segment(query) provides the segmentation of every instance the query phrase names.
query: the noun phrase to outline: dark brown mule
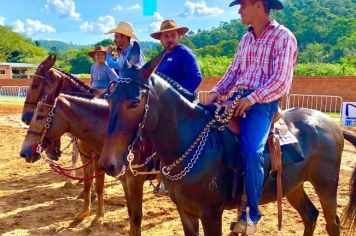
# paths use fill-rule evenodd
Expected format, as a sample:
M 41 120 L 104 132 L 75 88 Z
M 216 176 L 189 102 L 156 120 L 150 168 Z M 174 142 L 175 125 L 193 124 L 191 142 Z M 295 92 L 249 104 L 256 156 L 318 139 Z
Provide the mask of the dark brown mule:
M 179 86 L 173 82 L 151 73 L 162 58 L 162 53 L 141 68 L 136 67 L 132 61 L 139 56 L 139 46 L 135 43 L 122 70 L 115 90 L 108 98 L 110 109 L 110 119 L 100 163 L 108 175 L 115 176 L 125 168 L 125 159 L 128 154 L 128 147 L 134 139 L 141 123 L 141 133 L 150 138 L 162 165 L 162 177 L 171 198 L 176 205 L 182 222 L 185 235 L 197 235 L 199 228 L 198 220 L 201 220 L 205 236 L 216 236 L 222 234 L 222 214 L 224 209 L 236 208 L 240 201 L 240 193 L 236 198 L 232 198 L 232 171 L 225 163 L 228 145 L 223 146 L 236 138 L 227 130 L 221 131 L 213 127 L 205 131 L 206 124 L 214 118 L 204 107 L 190 101 Z M 305 226 L 304 235 L 312 235 L 316 226 L 318 211 L 305 192 L 302 184 L 308 180 L 314 187 L 322 206 L 326 221 L 326 229 L 329 235 L 340 235 L 340 222 L 336 213 L 337 203 L 336 197 L 341 159 L 344 143 L 343 133 L 335 122 L 323 113 L 308 109 L 298 108 L 285 111 L 282 116 L 291 131 L 299 141 L 305 160 L 300 162 L 283 162 L 283 194 L 300 215 Z M 270 175 L 265 181 L 262 199 L 260 204 L 276 201 L 276 182 Z M 291 156 L 298 155 L 294 149 L 284 151 L 282 156 Z M 355 214 L 347 215 L 352 223 L 356 220 Z M 356 205 L 351 203 L 349 212 L 355 212 Z M 240 152 L 234 152 L 233 157 L 238 158 Z M 198 145 L 192 147 L 192 142 Z M 204 135 L 200 136 L 204 128 Z M 354 192 L 351 198 L 356 197 Z M 199 141 L 195 142 L 197 136 Z
M 102 147 L 108 121 L 109 113 L 109 109 L 106 100 L 96 99 L 89 100 L 82 98 L 74 97 L 62 94 L 58 99 L 54 114 L 55 118 L 45 137 L 50 140 L 55 139 L 59 139 L 65 132 L 69 132 L 87 144 L 96 152 L 101 152 Z M 143 183 L 147 178 L 143 175 L 135 177 L 129 174 L 121 178 L 121 182 L 123 186 L 127 203 L 130 222 L 130 235 L 141 235 L 142 207 Z M 36 154 L 31 151 L 33 146 L 37 146 L 39 141 L 40 136 L 31 136 L 30 132 L 38 133 L 42 133 L 44 125 L 45 119 L 48 115 L 48 111 L 53 108 L 40 103 L 37 108 L 35 116 L 30 125 L 29 132 L 25 139 L 22 152 L 32 153 L 30 157 Z M 59 73 L 52 73 L 49 70 L 49 76 L 52 81 L 51 87 L 46 88 L 47 92 L 45 98 L 45 103 L 53 104 L 56 94 L 60 90 L 60 82 L 65 80 L 58 77 Z M 144 143 L 144 149 L 139 149 L 138 158 L 140 163 L 147 159 L 152 152 L 151 148 L 149 143 Z M 154 179 L 157 176 L 147 176 Z M 143 169 L 147 171 L 147 166 Z

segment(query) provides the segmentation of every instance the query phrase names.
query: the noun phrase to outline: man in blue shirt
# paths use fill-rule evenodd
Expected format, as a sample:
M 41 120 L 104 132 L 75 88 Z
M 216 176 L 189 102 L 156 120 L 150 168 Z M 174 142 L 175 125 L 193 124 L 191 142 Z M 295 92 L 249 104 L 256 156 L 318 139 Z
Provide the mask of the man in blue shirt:
M 195 55 L 191 49 L 186 46 L 179 43 L 182 35 L 186 34 L 190 30 L 186 27 L 179 27 L 174 20 L 166 20 L 161 23 L 159 32 L 152 33 L 151 37 L 160 41 L 166 51 L 166 53 L 156 70 L 161 73 L 171 78 L 177 82 L 183 87 L 194 94 L 202 79 L 202 75 Z
M 93 58 L 95 62 L 92 66 L 90 72 L 91 76 L 90 77 L 90 86 L 98 90 L 99 90 L 100 93 L 104 93 L 109 85 L 110 81 L 116 81 L 118 78 L 118 76 L 113 69 L 108 67 L 105 61 L 106 55 L 106 48 L 101 45 L 95 46 L 95 50 L 89 52 L 88 55 Z
M 109 67 L 115 69 L 116 73 L 120 74 L 119 73 L 127 56 L 131 50 L 132 47 L 131 40 L 132 39 L 138 40 L 137 36 L 133 33 L 133 27 L 128 23 L 123 21 L 119 23 L 117 27 L 113 29 L 106 33 L 106 34 L 110 34 L 114 33 L 115 34 L 114 39 L 114 43 L 115 41 L 117 51 L 119 55 L 119 59 L 115 61 L 112 57 L 112 54 L 115 47 L 111 46 L 108 47 L 107 52 L 106 61 Z M 142 66 L 145 64 L 145 57 L 141 50 L 140 55 L 139 62 L 138 64 Z

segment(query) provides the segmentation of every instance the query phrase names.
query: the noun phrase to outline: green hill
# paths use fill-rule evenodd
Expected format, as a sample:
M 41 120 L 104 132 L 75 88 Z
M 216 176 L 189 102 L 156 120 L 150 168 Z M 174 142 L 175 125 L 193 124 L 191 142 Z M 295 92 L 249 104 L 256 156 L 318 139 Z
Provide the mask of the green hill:
M 280 23 L 289 28 L 295 35 L 298 41 L 299 55 L 299 62 L 306 63 L 334 63 L 339 62 L 344 58 L 351 58 L 356 56 L 356 5 L 355 0 L 284 0 L 285 10 L 281 11 L 272 12 L 272 16 Z M 200 30 L 196 33 L 190 32 L 184 38 L 184 42 L 193 48 L 198 55 L 204 57 L 208 55 L 215 57 L 222 56 L 233 57 L 236 51 L 236 46 L 242 35 L 246 32 L 246 28 L 238 18 L 238 14 L 236 12 L 236 19 L 226 22 L 221 22 L 220 25 L 209 30 Z M 230 49 L 234 46 L 234 50 Z
M 11 28 L 4 26 L 0 26 L 0 61 L 3 62 L 5 61 L 10 62 L 19 62 L 34 63 L 40 63 L 47 54 L 47 52 L 43 49 L 38 47 L 29 39 L 15 32 L 11 31 Z

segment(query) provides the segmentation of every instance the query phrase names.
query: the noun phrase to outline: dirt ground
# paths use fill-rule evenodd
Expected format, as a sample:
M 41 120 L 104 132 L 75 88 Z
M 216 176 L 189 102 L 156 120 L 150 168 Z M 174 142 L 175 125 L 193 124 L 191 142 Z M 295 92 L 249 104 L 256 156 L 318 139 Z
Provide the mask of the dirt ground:
M 104 225 L 90 225 L 95 215 L 97 202 L 93 202 L 92 215 L 76 226 L 71 227 L 71 223 L 75 215 L 82 209 L 83 200 L 77 198 L 82 189 L 82 184 L 66 185 L 67 179 L 56 174 L 41 160 L 33 164 L 27 163 L 19 157 L 19 153 L 27 127 L 20 122 L 21 106 L 7 105 L 0 104 L 0 234 L 5 235 L 128 235 L 129 226 L 123 190 L 119 182 L 112 177 L 106 176 L 105 201 L 106 212 Z M 157 196 L 152 193 L 153 188 L 146 182 L 144 190 L 144 195 L 142 235 L 183 235 L 182 227 L 175 206 L 167 196 Z M 301 219 L 285 198 L 283 204 L 283 227 L 281 232 L 277 231 L 277 213 L 276 202 L 261 207 L 263 217 L 259 226 L 257 235 L 303 235 L 303 224 Z M 352 170 L 356 163 L 356 150 L 350 143 L 346 142 L 342 160 L 338 193 L 338 215 L 342 212 L 348 201 L 349 187 L 349 182 Z M 306 184 L 307 191 L 320 213 L 314 235 L 326 235 L 325 222 L 318 198 L 310 184 Z M 229 224 L 235 215 L 235 211 L 225 211 L 223 218 L 223 227 L 224 235 L 229 234 Z M 68 166 L 70 159 L 69 155 L 63 155 L 59 163 Z

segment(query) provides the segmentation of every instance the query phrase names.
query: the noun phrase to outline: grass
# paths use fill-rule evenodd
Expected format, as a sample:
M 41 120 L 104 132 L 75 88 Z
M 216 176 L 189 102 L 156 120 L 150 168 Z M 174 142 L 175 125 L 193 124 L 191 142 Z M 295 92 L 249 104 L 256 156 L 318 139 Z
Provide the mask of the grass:
M 334 112 L 325 112 L 325 114 L 332 118 L 340 118 L 340 113 Z
M 11 96 L 0 96 L 0 104 L 15 105 L 23 105 L 25 100 L 25 98 L 23 97 L 17 98 L 19 97 Z

